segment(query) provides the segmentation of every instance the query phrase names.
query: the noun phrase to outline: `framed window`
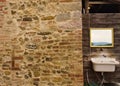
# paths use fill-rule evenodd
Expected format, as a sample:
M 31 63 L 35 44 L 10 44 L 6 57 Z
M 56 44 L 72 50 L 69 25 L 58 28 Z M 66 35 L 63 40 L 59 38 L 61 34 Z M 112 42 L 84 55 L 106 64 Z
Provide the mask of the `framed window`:
M 113 28 L 90 28 L 90 47 L 114 47 L 114 37 Z

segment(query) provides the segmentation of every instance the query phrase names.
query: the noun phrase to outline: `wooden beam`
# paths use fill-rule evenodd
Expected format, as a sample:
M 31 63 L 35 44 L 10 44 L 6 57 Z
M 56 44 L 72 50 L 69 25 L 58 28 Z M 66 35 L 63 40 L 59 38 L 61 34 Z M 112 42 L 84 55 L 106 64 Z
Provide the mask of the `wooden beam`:
M 88 10 L 89 4 L 89 0 L 85 0 L 85 13 L 89 13 L 89 8 Z
M 89 1 L 89 4 L 115 4 L 113 3 L 112 3 L 104 1 Z

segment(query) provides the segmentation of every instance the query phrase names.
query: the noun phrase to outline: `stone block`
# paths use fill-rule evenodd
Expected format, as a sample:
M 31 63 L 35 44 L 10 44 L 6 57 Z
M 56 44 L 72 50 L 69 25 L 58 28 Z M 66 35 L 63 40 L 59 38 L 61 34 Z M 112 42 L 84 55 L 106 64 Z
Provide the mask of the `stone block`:
M 61 24 L 60 24 L 57 26 L 61 29 L 82 29 L 82 26 L 80 18 L 79 20 L 71 20 L 67 22 L 65 22 Z
M 61 12 L 68 12 L 77 11 L 81 11 L 82 7 L 81 9 L 82 6 L 80 2 L 75 2 L 71 3 L 61 3 L 58 5 L 60 13 Z
M 52 81 L 55 82 L 61 82 L 62 80 L 62 78 L 58 76 L 54 77 L 52 77 Z
M 58 0 L 61 2 L 72 2 L 74 0 Z
M 71 14 L 69 13 L 62 13 L 64 14 L 60 14 L 56 16 L 56 21 L 58 22 L 62 22 L 68 20 L 72 19 L 71 18 Z
M 56 17 L 54 16 L 45 16 L 47 17 L 42 17 L 41 20 L 52 20 Z

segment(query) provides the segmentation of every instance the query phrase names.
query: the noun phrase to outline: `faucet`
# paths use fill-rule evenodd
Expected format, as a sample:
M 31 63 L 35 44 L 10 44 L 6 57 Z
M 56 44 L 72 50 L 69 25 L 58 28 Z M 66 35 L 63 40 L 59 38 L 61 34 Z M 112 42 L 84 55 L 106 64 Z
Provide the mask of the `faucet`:
M 102 56 L 106 58 L 107 56 L 103 54 Z

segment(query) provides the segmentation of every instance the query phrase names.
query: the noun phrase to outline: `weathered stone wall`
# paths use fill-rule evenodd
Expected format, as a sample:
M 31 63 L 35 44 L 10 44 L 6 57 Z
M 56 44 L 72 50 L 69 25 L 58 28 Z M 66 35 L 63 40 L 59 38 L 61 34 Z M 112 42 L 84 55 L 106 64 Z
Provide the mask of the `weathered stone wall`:
M 97 76 L 96 74 L 93 70 L 92 65 L 90 59 L 91 57 L 95 57 L 99 55 L 101 52 L 102 54 L 100 55 L 104 55 L 103 54 L 107 56 L 107 57 L 116 58 L 117 61 L 120 61 L 120 13 L 90 13 L 92 14 L 87 14 L 83 15 L 83 50 L 84 66 L 84 76 L 85 76 L 84 80 L 87 81 L 87 71 L 89 76 L 89 81 L 100 82 L 102 78 L 100 73 L 97 73 Z M 113 28 L 114 32 L 114 47 L 111 48 L 90 48 L 90 37 L 89 30 L 90 26 L 92 28 Z M 116 82 L 120 83 L 120 65 L 116 65 L 116 69 L 115 72 L 109 73 L 104 73 L 104 77 L 106 81 L 111 82 Z M 100 50 L 102 49 L 102 51 Z
M 81 0 L 0 0 L 0 86 L 83 86 L 83 75 L 82 54 L 82 35 L 81 12 Z

